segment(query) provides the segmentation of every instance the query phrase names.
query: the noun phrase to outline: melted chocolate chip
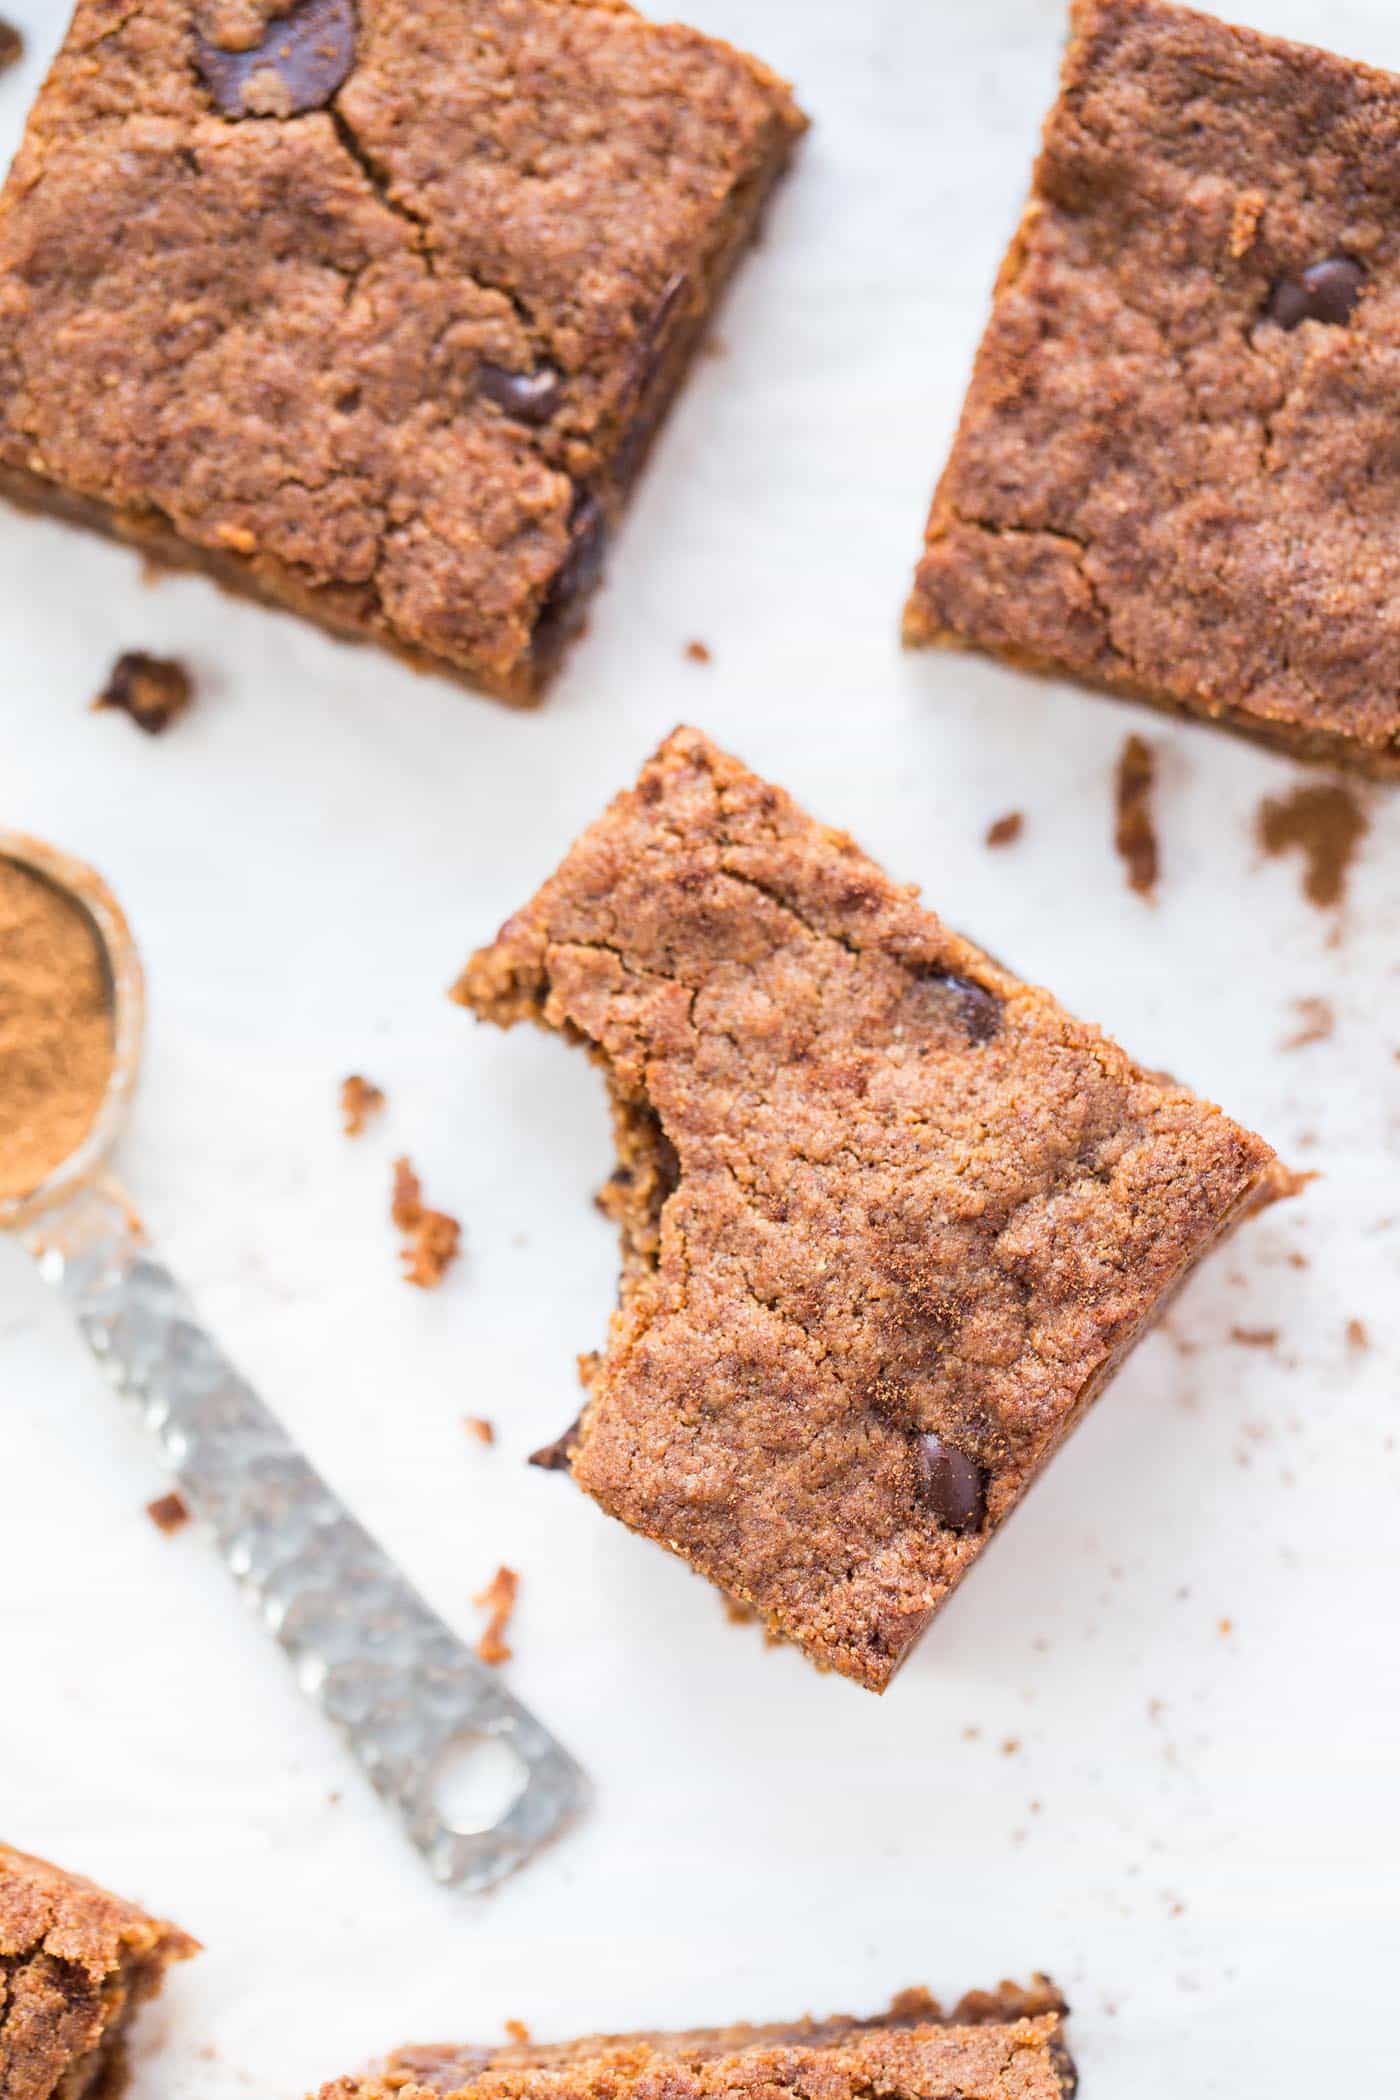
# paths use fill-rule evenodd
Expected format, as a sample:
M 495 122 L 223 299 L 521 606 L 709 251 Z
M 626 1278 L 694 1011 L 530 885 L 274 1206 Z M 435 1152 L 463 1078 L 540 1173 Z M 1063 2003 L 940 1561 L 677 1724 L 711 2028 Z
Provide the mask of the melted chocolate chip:
M 940 1525 L 959 1534 L 979 1530 L 985 1518 L 986 1475 L 976 1463 L 932 1433 L 919 1436 L 916 1447 L 920 1486 L 925 1501 Z
M 580 1438 L 581 1418 L 576 1420 L 560 1438 L 530 1455 L 528 1462 L 531 1466 L 544 1470 L 568 1472 Z
M 196 28 L 195 53 L 196 65 L 219 112 L 232 119 L 255 116 L 287 117 L 326 107 L 348 76 L 354 64 L 357 22 L 354 0 L 303 0 L 269 22 L 262 38 L 252 48 L 235 51 L 221 49 Z
M 557 658 L 565 643 L 581 624 L 585 601 L 602 574 L 609 542 L 608 520 L 601 501 L 591 491 L 577 491 L 570 521 L 570 545 L 537 619 L 533 642 L 534 661 L 539 668 L 548 668 Z
M 480 391 L 513 419 L 536 426 L 548 423 L 559 406 L 562 395 L 561 375 L 549 365 L 543 365 L 533 372 L 520 373 L 489 363 L 482 363 L 478 374 Z
M 984 986 L 947 971 L 928 969 L 915 978 L 903 1002 L 903 1014 L 908 1022 L 945 1016 L 953 1021 L 974 1045 L 982 1045 L 993 1039 L 1000 1031 L 1003 1015 L 1001 1001 Z
M 1353 314 L 1366 276 L 1361 264 L 1347 257 L 1334 257 L 1317 262 L 1297 275 L 1287 275 L 1276 281 L 1269 298 L 1266 315 L 1286 331 L 1292 331 L 1308 319 L 1335 326 L 1345 325 Z

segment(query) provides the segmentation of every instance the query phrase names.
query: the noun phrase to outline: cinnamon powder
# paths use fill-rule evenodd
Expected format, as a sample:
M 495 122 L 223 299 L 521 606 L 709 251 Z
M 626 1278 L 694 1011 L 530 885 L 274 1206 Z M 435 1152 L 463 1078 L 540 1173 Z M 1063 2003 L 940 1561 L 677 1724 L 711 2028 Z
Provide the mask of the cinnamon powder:
M 114 1059 L 110 988 L 102 950 L 93 926 L 79 906 L 42 877 L 15 862 L 0 857 L 0 1201 L 30 1193 L 75 1152 L 91 1128 L 108 1086 Z

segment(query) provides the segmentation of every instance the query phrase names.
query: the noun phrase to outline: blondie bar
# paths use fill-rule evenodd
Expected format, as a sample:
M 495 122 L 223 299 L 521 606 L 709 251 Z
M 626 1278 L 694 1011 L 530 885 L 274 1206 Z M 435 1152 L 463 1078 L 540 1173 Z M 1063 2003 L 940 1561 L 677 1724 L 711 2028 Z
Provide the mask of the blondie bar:
M 1114 1044 L 956 935 L 858 851 L 694 731 L 678 731 L 462 977 L 455 995 L 480 1016 L 506 1025 L 530 1018 L 586 1044 L 606 1070 L 620 1162 L 604 1196 L 623 1236 L 622 1296 L 578 1426 L 552 1457 L 607 1511 L 682 1556 L 817 1661 L 879 1691 L 1177 1283 L 1234 1222 L 1287 1184 L 1268 1146 L 1177 1085 L 1135 1064 Z
M 115 2100 L 124 2082 L 126 2047 L 135 2010 L 158 1991 L 168 1965 L 198 1952 L 196 1943 L 171 1925 L 154 1920 L 87 1881 L 0 1844 L 0 2094 L 7 2100 Z
M 1007 1984 L 994 1993 L 973 1993 L 948 2015 L 924 1991 L 905 1992 L 887 2014 L 868 2021 L 851 2019 L 589 2038 L 549 2047 L 405 2049 L 367 2078 L 340 2080 L 322 2090 L 322 2100 L 560 2100 L 641 2100 L 662 2091 L 672 2100 L 737 2100 L 746 2095 L 771 2100 L 819 2092 L 827 2100 L 859 2100 L 876 2091 L 889 2100 L 1071 2100 L 1078 2082 L 1064 2035 L 1065 2004 L 1052 1984 L 1040 1978 L 1029 1991 Z
M 619 0 L 81 0 L 0 202 L 0 489 L 22 503 L 101 527 L 353 636 L 371 638 L 517 702 L 535 698 L 581 619 L 623 499 L 802 122 L 785 85 L 755 61 L 683 27 L 651 25 Z
M 1060 99 L 1049 119 L 1030 202 L 1003 269 L 952 455 L 937 492 L 905 629 L 910 643 L 963 642 L 1249 732 L 1306 758 L 1338 759 L 1379 775 L 1400 771 L 1400 628 L 1390 613 L 1400 591 L 1393 373 L 1400 336 L 1394 170 L 1400 133 L 1400 78 L 1154 0 L 1076 0 Z

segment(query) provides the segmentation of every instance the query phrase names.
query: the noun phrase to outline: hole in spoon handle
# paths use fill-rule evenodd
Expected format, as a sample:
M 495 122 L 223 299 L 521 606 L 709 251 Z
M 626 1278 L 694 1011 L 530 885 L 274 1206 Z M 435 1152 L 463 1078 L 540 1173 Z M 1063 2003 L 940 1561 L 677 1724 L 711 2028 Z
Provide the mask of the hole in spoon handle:
M 438 1617 L 293 1444 L 287 1433 L 202 1327 L 190 1300 L 144 1239 L 135 1211 L 113 1184 L 85 1186 L 35 1222 L 24 1237 L 44 1276 L 65 1302 L 112 1383 L 154 1432 L 182 1491 L 292 1663 L 303 1689 L 338 1727 L 375 1788 L 395 1809 L 438 1880 L 470 1890 L 487 1889 L 522 1865 L 579 1811 L 587 1782 L 572 1758 Z M 479 1827 L 445 1811 L 438 1798 L 449 1756 L 472 1743 L 489 1745 L 512 1763 L 517 1781 Z

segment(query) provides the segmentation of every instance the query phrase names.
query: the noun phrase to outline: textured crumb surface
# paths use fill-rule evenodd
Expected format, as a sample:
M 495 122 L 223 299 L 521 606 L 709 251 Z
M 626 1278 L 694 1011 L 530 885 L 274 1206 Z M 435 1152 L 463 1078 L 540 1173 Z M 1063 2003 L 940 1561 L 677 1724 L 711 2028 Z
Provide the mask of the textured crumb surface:
M 1136 1065 L 1114 1045 L 952 933 L 857 850 L 693 731 L 679 731 L 569 854 L 558 872 L 465 971 L 456 996 L 498 1023 L 532 1018 L 588 1044 L 607 1071 L 620 1161 L 604 1197 L 622 1232 L 622 1295 L 568 1461 L 575 1480 L 612 1514 L 676 1551 L 819 1662 L 879 1690 L 1168 1292 L 1236 1217 L 1280 1188 L 1270 1149 L 1212 1107 Z
M 508 698 L 530 699 L 551 669 L 601 567 L 611 520 L 801 121 L 782 82 L 728 46 L 600 0 L 302 0 L 290 9 L 220 7 L 214 0 L 84 0 L 37 105 L 0 207 L 0 485 L 19 500 L 101 525 L 326 622 L 460 672 Z
M 0 1844 L 0 2094 L 7 2100 L 114 2100 L 124 2084 L 126 2038 L 133 2013 L 160 1988 L 167 1966 L 198 1951 L 195 1941 L 87 1881 Z
M 948 2014 L 922 1989 L 902 1993 L 886 2014 L 865 2020 L 850 2018 L 624 2035 L 596 2035 L 556 2046 L 520 2043 L 502 2050 L 453 2046 L 404 2049 L 366 2079 L 344 2079 L 323 2089 L 322 2100 L 380 2100 L 387 2094 L 473 2095 L 473 2100 L 618 2100 L 664 2092 L 672 2100 L 726 2100 L 728 2096 L 824 2095 L 829 2100 L 856 2100 L 875 2091 L 892 2100 L 1071 2100 L 1077 2080 L 1063 2031 L 1065 2003 L 1049 1979 L 1037 1978 L 1028 1989 L 1005 1983 L 993 1992 L 973 1992 Z
M 1048 123 L 1032 199 L 1005 265 L 953 453 L 935 500 L 905 631 L 912 642 L 959 640 L 1237 726 L 1298 751 L 1389 773 L 1400 767 L 1400 632 L 1390 610 L 1400 590 L 1392 375 L 1400 339 L 1395 168 L 1400 138 L 1400 78 L 1153 0 L 1076 0 L 1061 97 Z

